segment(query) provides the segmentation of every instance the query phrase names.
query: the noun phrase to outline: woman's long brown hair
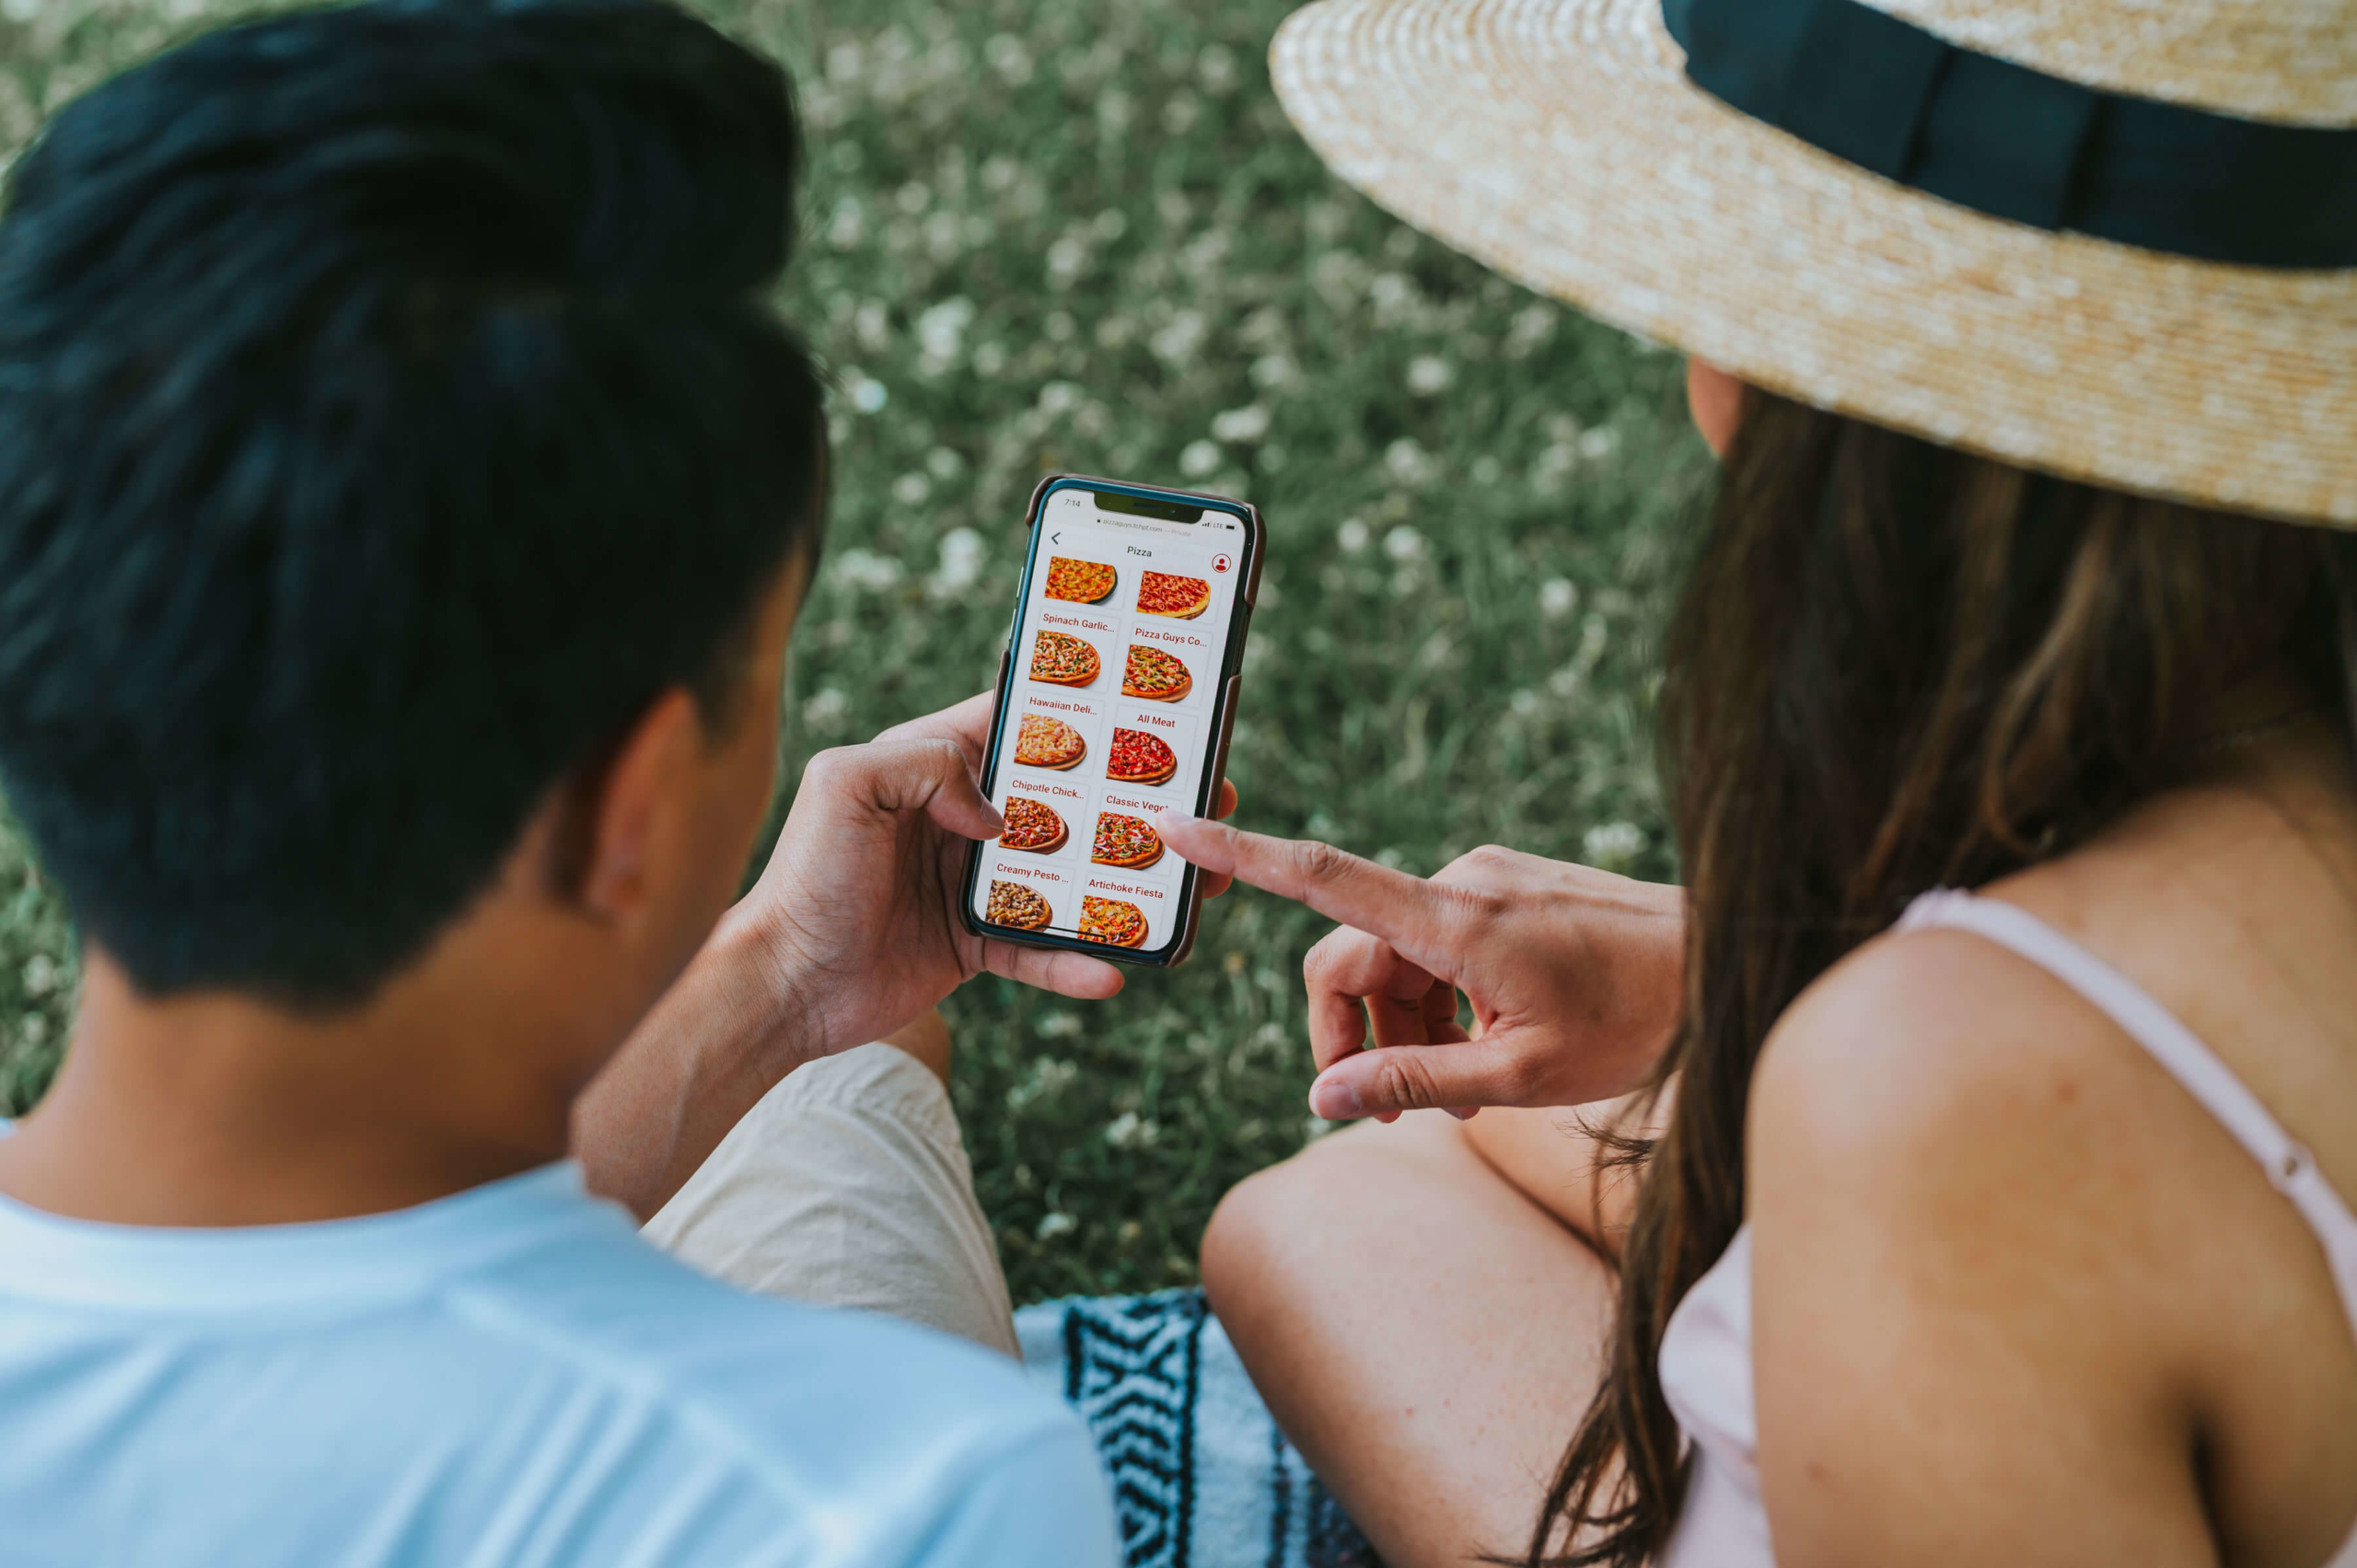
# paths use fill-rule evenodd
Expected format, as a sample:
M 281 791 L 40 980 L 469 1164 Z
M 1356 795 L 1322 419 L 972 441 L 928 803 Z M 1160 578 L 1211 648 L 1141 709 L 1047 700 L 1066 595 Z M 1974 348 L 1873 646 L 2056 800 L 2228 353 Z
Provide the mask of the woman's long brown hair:
M 1527 1562 L 1638 1568 L 1663 1550 L 1680 1510 L 1689 1462 L 1657 1376 L 1662 1336 L 1673 1309 L 1733 1240 L 1743 1214 L 1746 1102 L 1756 1059 L 1773 1022 L 1809 983 L 1933 887 L 1977 887 L 2077 844 L 2132 804 L 2178 782 L 2217 748 L 2215 701 L 2235 680 L 2287 663 L 2328 721 L 2352 735 L 2351 671 L 2357 669 L 2357 542 L 2350 535 L 2219 513 L 2054 479 L 1757 393 L 1724 467 L 1721 492 L 1667 642 L 1660 748 L 1688 889 L 1684 1016 L 1654 1085 L 1678 1084 L 1659 1140 L 1623 1150 L 1643 1170 L 1606 1375 L 1550 1490 Z

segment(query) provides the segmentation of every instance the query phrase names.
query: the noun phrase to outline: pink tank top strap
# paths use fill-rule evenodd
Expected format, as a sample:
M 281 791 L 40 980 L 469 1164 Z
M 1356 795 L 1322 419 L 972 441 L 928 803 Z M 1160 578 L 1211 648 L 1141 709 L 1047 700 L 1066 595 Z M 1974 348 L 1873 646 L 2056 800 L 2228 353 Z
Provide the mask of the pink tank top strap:
M 1960 891 L 1938 889 L 1912 901 L 1896 929 L 1949 928 L 1968 931 L 2010 950 L 2070 986 L 2132 1038 L 2240 1143 L 2312 1227 L 2327 1253 L 2343 1306 L 2357 1333 L 2357 1216 L 2325 1178 L 2309 1151 L 2292 1135 L 2206 1044 L 2138 984 L 2032 914 L 2012 904 Z

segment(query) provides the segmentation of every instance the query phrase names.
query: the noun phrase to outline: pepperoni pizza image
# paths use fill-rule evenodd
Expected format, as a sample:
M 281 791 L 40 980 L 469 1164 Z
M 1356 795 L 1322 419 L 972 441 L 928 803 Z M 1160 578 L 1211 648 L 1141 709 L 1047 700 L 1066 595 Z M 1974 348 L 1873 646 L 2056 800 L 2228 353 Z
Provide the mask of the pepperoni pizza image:
M 1077 765 L 1086 754 L 1086 742 L 1075 728 L 1062 721 L 1039 714 L 1027 714 L 1020 722 L 1014 760 L 1017 764 L 1065 771 Z
M 1074 558 L 1051 557 L 1045 590 L 1045 597 L 1080 603 L 1098 603 L 1112 595 L 1118 581 L 1118 574 L 1113 566 Z
M 1083 638 L 1058 632 L 1043 630 L 1037 633 L 1028 674 L 1032 680 L 1083 688 L 1094 681 L 1100 671 L 1101 660 L 1097 649 Z
M 1178 762 L 1174 750 L 1159 738 L 1141 731 L 1116 727 L 1112 732 L 1111 749 L 1106 776 L 1112 781 L 1140 784 L 1158 784 L 1168 781 L 1177 772 Z
M 1174 702 L 1183 698 L 1191 688 L 1192 679 L 1185 664 L 1172 654 L 1152 646 L 1132 644 L 1128 652 L 1121 690 L 1124 696 L 1149 701 Z
M 1133 869 L 1150 866 L 1162 857 L 1165 847 L 1154 827 L 1144 819 L 1108 811 L 1101 813 L 1097 820 L 1092 854 L 1094 863 Z
M 1136 609 L 1140 613 L 1189 620 L 1202 615 L 1211 603 L 1211 587 L 1206 580 L 1148 571 L 1141 574 Z
M 1145 916 L 1135 904 L 1085 894 L 1078 935 L 1086 939 L 1114 946 L 1142 948 L 1148 934 Z
M 998 842 L 1004 848 L 1045 854 L 1060 850 L 1069 839 L 1068 827 L 1060 815 L 1046 803 L 1028 796 L 1009 795 L 1003 810 L 1004 830 Z
M 1036 930 L 1047 926 L 1052 919 L 1052 911 L 1047 900 L 1033 889 L 1017 883 L 993 879 L 986 908 L 986 918 L 992 923 L 1027 930 Z

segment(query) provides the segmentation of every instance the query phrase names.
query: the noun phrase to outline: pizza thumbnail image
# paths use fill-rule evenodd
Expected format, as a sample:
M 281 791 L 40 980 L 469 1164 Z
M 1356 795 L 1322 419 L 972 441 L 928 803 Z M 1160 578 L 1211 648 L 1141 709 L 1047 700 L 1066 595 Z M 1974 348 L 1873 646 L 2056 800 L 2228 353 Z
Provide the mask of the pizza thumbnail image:
M 1151 572 L 1142 572 L 1136 609 L 1142 613 L 1178 619 L 1190 619 L 1201 615 L 1210 606 L 1211 586 L 1203 579 Z
M 1018 764 L 1061 770 L 1075 767 L 1086 754 L 1086 742 L 1075 728 L 1061 720 L 1042 714 L 1029 714 L 1021 718 L 1014 761 Z
M 1118 581 L 1118 574 L 1114 566 L 1074 558 L 1051 557 L 1045 590 L 1046 597 L 1081 603 L 1098 603 L 1112 595 Z
M 1107 777 L 1117 782 L 1142 784 L 1158 784 L 1167 781 L 1176 773 L 1178 763 L 1174 750 L 1159 738 L 1141 731 L 1116 727 L 1112 733 Z
M 1039 854 L 1052 854 L 1068 841 L 1068 827 L 1058 812 L 1044 802 L 1026 796 L 1009 795 L 1002 813 L 1005 828 L 999 841 L 1002 847 Z
M 1143 947 L 1148 931 L 1144 914 L 1136 905 L 1124 901 L 1084 894 L 1078 935 L 1085 939 L 1124 947 Z
M 986 919 L 991 923 L 1026 930 L 1045 928 L 1052 921 L 1052 910 L 1045 897 L 1032 888 L 1014 882 L 993 879 L 991 885 L 986 910 Z
M 1152 646 L 1132 644 L 1128 652 L 1121 690 L 1124 696 L 1149 701 L 1174 702 L 1183 698 L 1191 688 L 1192 678 L 1185 664 L 1172 654 Z
M 1165 846 L 1154 826 L 1141 818 L 1108 811 L 1100 814 L 1097 825 L 1091 859 L 1096 863 L 1139 870 L 1153 865 L 1163 856 Z
M 1095 647 L 1083 638 L 1059 632 L 1045 630 L 1037 633 L 1028 676 L 1033 680 L 1076 687 L 1087 686 L 1096 679 L 1101 669 L 1100 656 Z

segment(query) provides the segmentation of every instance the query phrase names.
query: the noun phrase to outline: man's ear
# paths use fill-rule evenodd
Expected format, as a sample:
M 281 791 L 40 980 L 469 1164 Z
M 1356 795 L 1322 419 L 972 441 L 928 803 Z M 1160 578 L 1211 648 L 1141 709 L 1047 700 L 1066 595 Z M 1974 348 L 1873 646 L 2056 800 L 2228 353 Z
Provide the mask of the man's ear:
M 556 837 L 553 881 L 561 894 L 602 923 L 626 923 L 644 912 L 655 897 L 649 878 L 656 867 L 677 865 L 698 787 L 698 763 L 705 752 L 705 731 L 693 696 L 675 687 L 661 695 L 622 738 L 601 768 L 589 768 L 572 784 Z

